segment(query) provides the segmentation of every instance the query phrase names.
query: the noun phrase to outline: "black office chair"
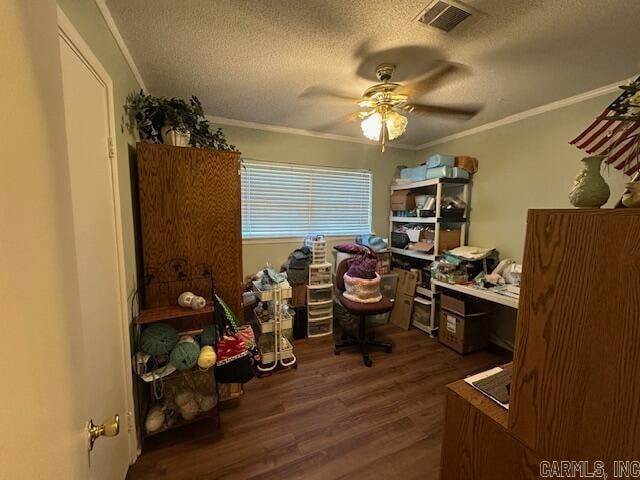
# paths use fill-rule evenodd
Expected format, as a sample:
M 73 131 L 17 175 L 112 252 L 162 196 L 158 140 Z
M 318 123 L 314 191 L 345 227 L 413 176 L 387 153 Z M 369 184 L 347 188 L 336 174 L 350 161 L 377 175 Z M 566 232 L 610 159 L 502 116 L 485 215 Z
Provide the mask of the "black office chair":
M 358 332 L 356 337 L 349 337 L 340 341 L 335 344 L 334 354 L 339 355 L 342 349 L 356 345 L 362 353 L 364 364 L 368 367 L 372 367 L 372 360 L 370 359 L 368 351 L 370 346 L 383 348 L 386 353 L 392 353 L 392 344 L 385 342 L 376 341 L 367 337 L 367 316 L 385 313 L 391 311 L 393 304 L 388 298 L 383 297 L 380 301 L 373 303 L 361 303 L 350 300 L 341 293 L 339 299 L 344 308 L 351 314 L 358 317 Z M 340 292 L 345 292 L 344 275 L 348 269 L 347 259 L 341 261 L 336 270 L 336 285 Z

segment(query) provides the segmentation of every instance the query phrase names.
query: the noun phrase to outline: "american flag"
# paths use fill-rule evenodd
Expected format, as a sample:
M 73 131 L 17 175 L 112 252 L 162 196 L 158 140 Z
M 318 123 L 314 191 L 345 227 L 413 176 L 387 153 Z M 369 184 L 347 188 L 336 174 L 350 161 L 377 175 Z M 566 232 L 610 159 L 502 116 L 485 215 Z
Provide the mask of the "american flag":
M 574 139 L 569 143 L 591 155 L 607 155 L 606 162 L 630 176 L 640 169 L 639 159 L 640 153 L 640 121 L 625 121 L 623 116 L 627 111 L 627 100 L 635 93 L 635 89 L 629 88 L 623 88 L 623 93 L 616 98 L 591 124 Z M 637 85 L 640 81 L 640 76 L 633 82 Z

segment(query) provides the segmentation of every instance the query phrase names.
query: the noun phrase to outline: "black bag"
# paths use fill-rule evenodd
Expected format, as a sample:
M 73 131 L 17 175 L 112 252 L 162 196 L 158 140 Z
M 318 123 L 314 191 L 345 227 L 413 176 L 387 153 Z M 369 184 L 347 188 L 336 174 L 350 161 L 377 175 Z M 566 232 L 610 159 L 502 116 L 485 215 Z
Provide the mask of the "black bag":
M 397 248 L 405 248 L 408 243 L 410 242 L 407 234 L 402 232 L 392 232 L 391 235 L 391 241 L 392 247 Z
M 214 370 L 215 379 L 219 383 L 246 383 L 254 377 L 253 364 L 251 354 L 242 338 L 238 333 L 239 327 L 235 316 L 229 307 L 216 295 L 214 295 L 214 315 L 217 326 L 218 338 L 216 344 L 216 351 L 218 358 Z
M 250 355 L 248 354 L 220 366 L 216 364 L 214 371 L 216 382 L 221 384 L 228 383 L 246 383 L 254 377 L 253 362 Z

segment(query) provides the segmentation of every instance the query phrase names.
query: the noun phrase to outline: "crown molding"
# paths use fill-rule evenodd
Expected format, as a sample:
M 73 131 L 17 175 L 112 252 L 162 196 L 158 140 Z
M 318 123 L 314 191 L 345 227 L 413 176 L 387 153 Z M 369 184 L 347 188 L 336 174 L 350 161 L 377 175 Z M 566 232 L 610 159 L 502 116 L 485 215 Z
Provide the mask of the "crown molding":
M 505 125 L 513 123 L 538 115 L 555 110 L 599 96 L 616 91 L 620 85 L 627 84 L 631 79 L 628 78 L 587 92 L 570 97 L 514 114 L 492 122 L 460 132 L 450 135 L 416 146 L 415 149 L 417 151 L 471 135 Z
M 470 129 L 427 142 L 416 146 L 397 143 L 389 143 L 387 148 L 418 151 L 434 146 L 495 128 L 513 123 L 538 115 L 555 110 L 602 95 L 616 91 L 621 84 L 625 84 L 636 77 L 631 77 L 602 87 L 514 114 Z M 296 128 L 238 120 L 222 117 L 207 115 L 208 119 L 214 123 L 223 125 L 236 126 L 274 132 L 307 136 L 311 137 L 371 145 L 377 145 L 377 143 L 364 138 L 360 138 Z M 100 11 L 109 29 L 133 74 L 143 90 L 147 91 L 146 85 L 120 32 L 110 12 L 105 0 L 94 0 Z
M 247 121 L 238 120 L 209 115 L 205 117 L 215 124 L 241 127 L 273 132 L 307 136 L 318 138 L 370 145 L 371 146 L 379 146 L 379 143 L 363 138 L 359 138 L 343 135 L 320 132 L 283 126 L 273 125 Z M 394 143 L 390 143 L 385 146 L 388 148 L 415 151 L 417 147 L 409 145 Z
M 125 60 L 141 88 L 145 91 L 147 91 L 146 85 L 121 34 L 110 12 L 105 0 L 94 0 L 103 17 L 112 35 L 124 57 Z

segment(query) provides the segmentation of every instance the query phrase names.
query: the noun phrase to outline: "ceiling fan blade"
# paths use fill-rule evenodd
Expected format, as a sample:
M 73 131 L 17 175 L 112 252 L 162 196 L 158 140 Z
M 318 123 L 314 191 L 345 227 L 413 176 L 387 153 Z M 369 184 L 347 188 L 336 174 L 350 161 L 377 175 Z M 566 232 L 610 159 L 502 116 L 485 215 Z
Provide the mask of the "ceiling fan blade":
M 418 104 L 407 104 L 402 108 L 407 112 L 425 115 L 442 115 L 455 116 L 469 118 L 477 114 L 482 109 L 479 107 L 469 107 L 465 108 L 461 107 L 454 107 Z
M 328 88 L 321 87 L 317 86 L 312 86 L 304 90 L 299 96 L 299 98 L 326 98 L 333 99 L 341 101 L 349 101 L 355 103 L 359 102 L 362 99 L 359 97 L 352 97 L 335 91 Z
M 463 70 L 464 67 L 458 64 L 448 62 L 444 62 L 434 70 L 416 81 L 410 82 L 400 89 L 400 93 L 407 95 L 410 97 L 417 98 L 438 88 L 442 83 L 444 79 L 450 75 Z
M 353 112 L 334 120 L 317 126 L 313 129 L 322 132 L 326 130 L 331 129 L 334 127 L 358 121 L 360 119 L 359 112 Z

